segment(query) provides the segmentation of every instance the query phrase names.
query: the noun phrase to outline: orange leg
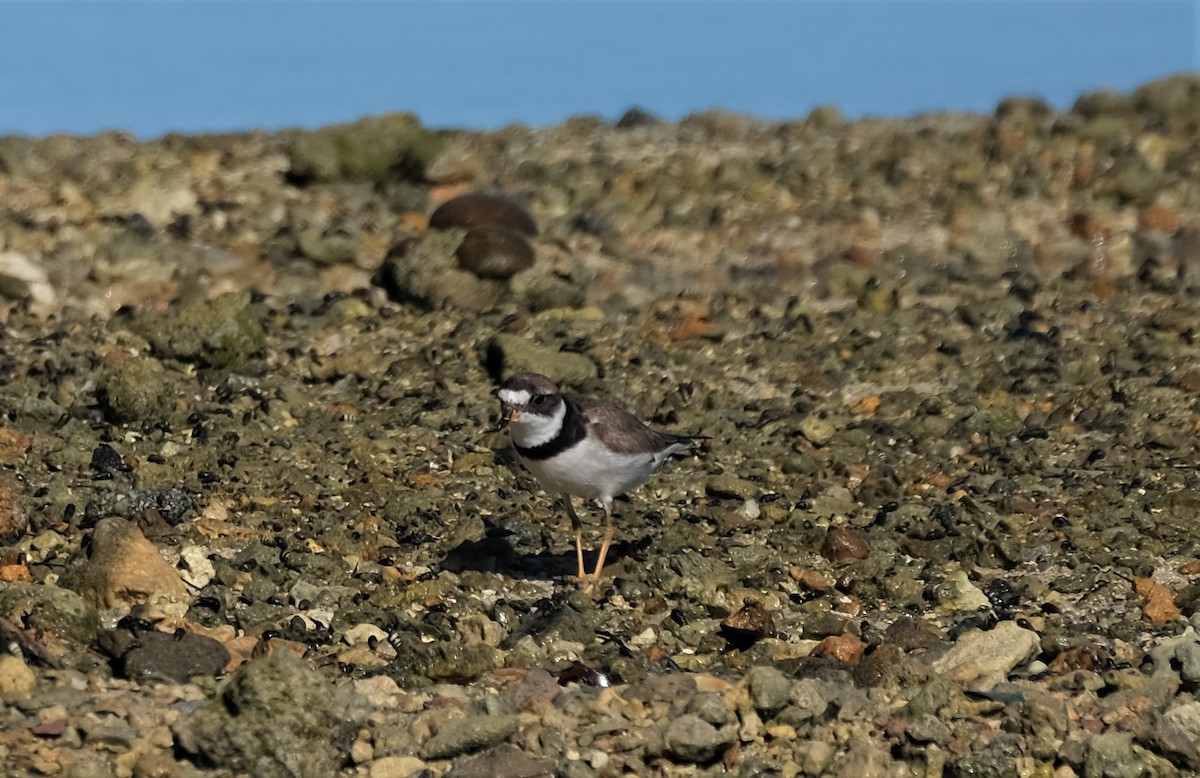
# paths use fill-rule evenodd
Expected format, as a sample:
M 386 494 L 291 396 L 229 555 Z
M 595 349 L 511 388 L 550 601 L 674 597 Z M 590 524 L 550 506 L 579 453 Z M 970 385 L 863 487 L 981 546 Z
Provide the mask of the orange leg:
M 606 525 L 605 534 L 599 551 L 597 563 L 588 588 L 595 588 L 598 592 L 600 579 L 606 557 L 612 543 L 614 536 L 614 526 L 611 513 L 611 503 L 604 501 L 603 506 L 605 511 Z
M 580 580 L 581 584 L 586 587 L 587 583 L 587 577 L 584 564 L 582 542 L 583 527 L 581 522 L 574 510 L 570 496 L 563 493 L 562 498 L 571 521 L 572 527 L 575 533 L 578 569 L 577 576 Z

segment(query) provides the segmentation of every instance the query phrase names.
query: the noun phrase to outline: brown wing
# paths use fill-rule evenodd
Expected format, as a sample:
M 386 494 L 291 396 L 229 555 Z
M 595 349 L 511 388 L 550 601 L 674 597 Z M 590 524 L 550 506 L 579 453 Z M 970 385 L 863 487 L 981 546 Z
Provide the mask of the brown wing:
M 567 399 L 581 415 L 588 430 L 597 435 L 602 435 L 607 444 L 616 451 L 628 454 L 660 450 L 673 444 L 687 442 L 690 438 L 654 430 L 644 425 L 628 411 L 604 400 L 578 395 L 568 395 Z

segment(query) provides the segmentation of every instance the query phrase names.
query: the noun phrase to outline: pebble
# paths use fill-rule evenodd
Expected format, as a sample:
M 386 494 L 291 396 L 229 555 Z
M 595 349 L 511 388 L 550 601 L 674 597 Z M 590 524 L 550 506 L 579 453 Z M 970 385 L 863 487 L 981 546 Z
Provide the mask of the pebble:
M 6 477 L 0 477 L 0 546 L 15 544 L 29 530 L 29 520 L 27 512 L 22 504 L 18 486 L 13 478 Z
M 28 698 L 36 688 L 37 676 L 21 657 L 9 655 L 0 656 L 0 695 L 10 695 L 17 698 Z
M 1171 708 L 1161 715 L 1156 730 L 1156 738 L 1165 748 L 1179 756 L 1184 766 L 1192 770 L 1200 770 L 1200 702 L 1187 702 Z
M 280 651 L 244 663 L 222 687 L 219 694 L 175 721 L 172 728 L 179 751 L 233 772 L 249 772 L 268 778 L 333 775 L 347 757 L 362 715 L 360 700 L 345 686 L 335 687 L 307 663 L 288 651 Z
M 757 712 L 769 718 L 789 703 L 792 682 L 776 667 L 761 665 L 752 668 L 747 672 L 745 679 L 751 702 Z
M 488 345 L 486 358 L 489 372 L 499 380 L 516 373 L 528 370 L 546 375 L 560 385 L 576 386 L 599 376 L 597 365 L 590 359 L 580 354 L 562 351 L 557 348 L 540 344 L 519 335 L 500 333 L 493 337 Z
M 535 757 L 509 744 L 502 744 L 476 755 L 470 756 L 456 762 L 453 768 L 446 774 L 446 778 L 555 778 L 557 772 L 554 765 L 548 760 Z
M 93 531 L 85 562 L 64 575 L 63 584 L 78 592 L 100 608 L 127 607 L 144 602 L 153 595 L 161 595 L 180 600 L 188 596 L 188 589 L 173 566 L 167 563 L 155 545 L 144 537 L 140 529 L 124 519 L 108 518 L 98 522 Z
M 822 556 L 836 564 L 847 561 L 866 559 L 870 554 L 870 545 L 866 532 L 855 527 L 845 526 L 835 526 L 828 529 L 821 551 Z
M 469 230 L 481 227 L 499 227 L 532 237 L 537 235 L 538 229 L 535 221 L 526 210 L 511 200 L 499 196 L 473 193 L 459 196 L 445 202 L 432 213 L 429 220 L 430 227 L 439 230 L 458 228 Z
M 425 760 L 450 758 L 466 752 L 480 750 L 505 741 L 515 733 L 520 721 L 518 715 L 501 715 L 495 716 L 477 715 L 445 722 L 431 738 L 420 746 L 419 755 Z
M 100 643 L 115 661 L 119 673 L 123 677 L 138 681 L 166 681 L 183 684 L 195 676 L 214 677 L 222 672 L 230 660 L 230 653 L 218 640 L 181 629 L 174 633 L 118 629 L 101 636 Z
M 1002 621 L 989 631 L 972 630 L 963 634 L 946 654 L 934 661 L 933 668 L 935 672 L 952 676 L 966 682 L 971 689 L 985 691 L 1006 680 L 1007 674 L 1020 664 L 1034 656 L 1040 648 L 1040 638 L 1036 632 L 1021 627 L 1013 621 Z
M 427 769 L 427 763 L 423 760 L 413 756 L 385 756 L 370 763 L 368 770 L 369 778 L 411 778 Z
M 690 763 L 704 763 L 713 760 L 720 749 L 732 742 L 733 733 L 725 733 L 695 714 L 684 714 L 672 720 L 667 726 L 664 736 L 665 747 L 670 755 L 683 762 Z
M 519 272 L 533 266 L 535 259 L 534 249 L 520 233 L 510 229 L 499 227 L 478 227 L 468 231 L 455 252 L 460 267 L 480 278 L 498 280 L 507 280 Z

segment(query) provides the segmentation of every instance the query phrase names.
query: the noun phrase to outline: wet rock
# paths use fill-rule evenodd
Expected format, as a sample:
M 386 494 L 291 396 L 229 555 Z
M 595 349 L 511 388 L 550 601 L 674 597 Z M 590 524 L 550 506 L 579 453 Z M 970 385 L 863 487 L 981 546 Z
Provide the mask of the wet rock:
M 745 680 L 752 705 L 762 716 L 769 717 L 784 707 L 790 701 L 791 681 L 781 672 L 772 666 L 756 666 L 747 672 Z
M 29 517 L 21 501 L 19 487 L 15 480 L 6 476 L 0 476 L 0 546 L 15 544 L 29 530 Z
M 96 392 L 97 400 L 108 421 L 120 424 L 139 421 L 153 422 L 165 420 L 171 412 L 175 399 L 175 392 L 170 391 L 167 372 L 158 360 L 148 356 L 132 356 L 119 353 L 108 358 L 97 379 Z
M 538 344 L 519 335 L 502 333 L 493 337 L 487 347 L 485 359 L 488 372 L 497 382 L 513 374 L 527 370 L 540 373 L 565 386 L 576 386 L 596 377 L 599 373 L 596 364 L 585 356 Z
M 177 747 L 196 759 L 225 770 L 275 778 L 314 778 L 335 774 L 347 756 L 362 713 L 357 699 L 348 686 L 335 687 L 289 651 L 281 651 L 243 664 L 214 697 L 192 713 L 177 720 L 172 727 Z
M 212 300 L 198 300 L 164 314 L 142 314 L 130 325 L 150 342 L 157 355 L 198 363 L 202 365 L 239 372 L 254 372 L 259 366 L 259 359 L 266 349 L 266 334 L 246 294 L 223 294 Z
M 826 535 L 821 551 L 822 555 L 835 564 L 852 560 L 866 559 L 870 554 L 870 546 L 867 535 L 864 531 L 854 527 L 844 526 L 836 526 L 830 528 Z
M 424 128 L 416 117 L 410 114 L 396 113 L 365 118 L 353 123 L 327 126 L 317 130 L 292 132 L 287 139 L 287 152 L 291 162 L 290 176 L 302 182 L 363 181 L 385 183 L 398 177 L 411 180 L 421 180 L 425 167 L 440 152 L 443 142 L 437 133 Z
M 505 744 L 490 749 L 480 754 L 464 758 L 456 762 L 450 772 L 446 774 L 447 778 L 554 778 L 557 774 L 553 764 L 547 760 L 535 757 L 511 745 Z
M 664 742 L 667 752 L 676 760 L 687 763 L 706 763 L 713 760 L 722 749 L 734 741 L 735 732 L 724 732 L 695 714 L 684 714 L 672 720 L 668 725 L 664 734 Z
M 152 630 L 138 630 L 118 628 L 100 636 L 99 645 L 114 660 L 114 666 L 122 677 L 137 681 L 163 681 L 183 683 L 196 676 L 214 677 L 222 672 L 230 659 L 229 651 L 217 640 L 180 629 L 173 634 Z
M 472 193 L 453 198 L 440 205 L 430 216 L 429 225 L 432 229 L 444 230 L 458 228 L 470 231 L 479 228 L 500 228 L 531 237 L 538 235 L 537 223 L 526 210 L 511 200 L 500 196 Z
M 101 621 L 96 608 L 74 591 L 47 584 L 11 584 L 0 590 L 0 615 L 15 623 L 24 625 L 41 633 L 54 635 L 81 645 L 89 645 L 101 631 Z
M 174 568 L 165 561 L 156 546 L 147 539 L 138 528 L 129 522 L 118 518 L 108 518 L 97 522 L 83 562 L 63 575 L 63 585 L 81 594 L 99 607 L 126 607 L 144 602 L 154 594 L 183 600 L 187 595 L 187 588 Z
M 449 758 L 468 752 L 475 751 L 496 745 L 506 740 L 515 733 L 519 725 L 519 717 L 515 715 L 503 715 L 497 716 L 478 715 L 446 721 L 431 738 L 421 745 L 419 754 L 424 760 Z
M 815 446 L 822 447 L 828 444 L 836 434 L 837 428 L 831 420 L 816 414 L 809 414 L 802 419 L 799 424 L 799 432 Z
M 535 260 L 534 249 L 521 234 L 513 230 L 497 227 L 479 227 L 468 231 L 455 252 L 459 267 L 480 278 L 498 280 L 507 280 L 517 273 L 532 266 Z
M 978 690 L 987 690 L 1006 679 L 1007 674 L 1015 667 L 1035 655 L 1040 648 L 1040 640 L 1037 633 L 1019 626 L 1013 621 L 1003 621 L 990 631 L 973 630 L 962 635 L 948 652 L 933 663 L 935 673 L 947 674 L 967 682 L 970 688 Z

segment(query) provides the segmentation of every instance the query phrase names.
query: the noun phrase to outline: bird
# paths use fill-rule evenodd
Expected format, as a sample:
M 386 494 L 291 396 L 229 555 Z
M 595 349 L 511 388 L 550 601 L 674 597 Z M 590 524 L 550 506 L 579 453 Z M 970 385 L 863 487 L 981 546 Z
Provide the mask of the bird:
M 496 393 L 501 405 L 498 429 L 508 427 L 518 459 L 546 491 L 560 494 L 575 534 L 579 581 L 585 592 L 598 592 L 601 572 L 614 536 L 612 501 L 647 481 L 674 454 L 691 447 L 705 436 L 677 434 L 650 428 L 624 408 L 603 398 L 562 392 L 550 378 L 527 370 L 505 380 Z M 572 496 L 598 500 L 604 511 L 606 526 L 594 571 L 589 577 L 584 566 L 583 526 L 572 504 Z

